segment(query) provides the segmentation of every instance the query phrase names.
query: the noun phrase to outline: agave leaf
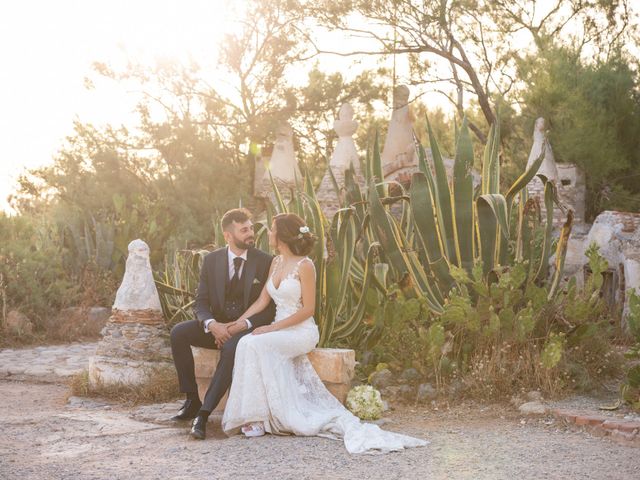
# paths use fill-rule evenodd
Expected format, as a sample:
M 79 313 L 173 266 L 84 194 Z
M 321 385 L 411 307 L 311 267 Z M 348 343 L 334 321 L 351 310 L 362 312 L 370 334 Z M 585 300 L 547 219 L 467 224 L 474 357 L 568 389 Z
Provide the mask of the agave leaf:
M 500 135 L 500 121 L 498 117 L 491 126 L 484 152 L 482 175 L 482 194 L 495 194 L 499 193 L 500 172 L 499 157 Z
M 434 212 L 431 193 L 427 178 L 422 172 L 417 172 L 412 175 L 411 185 L 409 191 L 412 217 L 424 249 L 430 262 L 437 262 L 442 256 L 442 246 L 440 242 L 438 227 Z
M 378 193 L 380 197 L 386 197 L 387 191 L 384 181 L 379 143 L 379 138 L 378 133 L 376 130 L 373 152 L 371 167 L 371 176 L 374 182 L 376 182 L 377 186 Z
M 524 189 L 537 173 L 544 159 L 545 155 L 545 148 L 543 148 L 541 154 L 534 162 L 514 183 L 509 189 L 506 195 L 507 205 L 510 210 L 514 198 L 517 193 Z
M 275 182 L 270 169 L 268 169 L 269 176 L 271 184 L 276 200 L 277 205 L 276 205 L 278 213 L 287 213 L 288 211 L 286 205 L 280 192 Z
M 573 219 L 573 211 L 569 209 L 567 218 L 562 228 L 560 236 L 557 245 L 555 263 L 555 269 L 548 295 L 548 299 L 551 301 L 557 292 L 562 277 L 567 250 L 569 238 L 571 232 Z
M 361 294 L 355 309 L 346 321 L 335 328 L 332 334 L 333 339 L 338 339 L 347 337 L 355 331 L 359 325 L 364 315 L 366 303 L 366 294 L 369 290 L 370 285 L 375 273 L 375 260 L 380 244 L 375 243 L 370 246 L 365 263 L 365 280 L 362 286 Z
M 542 253 L 535 279 L 542 280 L 546 278 L 547 274 L 551 248 L 553 225 L 553 195 L 554 185 L 550 182 L 546 182 L 544 190 L 544 200 L 546 215 L 546 221 Z
M 454 219 L 455 233 L 460 261 L 459 265 L 471 272 L 473 265 L 473 245 L 474 225 L 473 202 L 473 185 L 471 172 L 473 167 L 473 149 L 467 121 L 465 116 L 461 127 L 457 144 L 453 178 Z
M 435 206 L 437 210 L 436 215 L 440 228 L 439 228 L 445 255 L 451 264 L 459 265 L 454 230 L 451 192 L 449 186 L 447 174 L 439 147 L 432 130 L 428 118 L 426 118 L 435 173 L 435 189 L 433 192 Z

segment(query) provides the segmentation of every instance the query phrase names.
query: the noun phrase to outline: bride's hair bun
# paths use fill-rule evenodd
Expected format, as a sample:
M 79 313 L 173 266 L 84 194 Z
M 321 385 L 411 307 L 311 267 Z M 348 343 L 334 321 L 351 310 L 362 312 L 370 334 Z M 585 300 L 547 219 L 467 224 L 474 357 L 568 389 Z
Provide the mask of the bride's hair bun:
M 295 214 L 289 213 L 275 215 L 274 219 L 276 227 L 276 238 L 286 244 L 291 250 L 294 255 L 305 256 L 311 252 L 315 243 L 316 237 L 310 230 L 302 218 Z

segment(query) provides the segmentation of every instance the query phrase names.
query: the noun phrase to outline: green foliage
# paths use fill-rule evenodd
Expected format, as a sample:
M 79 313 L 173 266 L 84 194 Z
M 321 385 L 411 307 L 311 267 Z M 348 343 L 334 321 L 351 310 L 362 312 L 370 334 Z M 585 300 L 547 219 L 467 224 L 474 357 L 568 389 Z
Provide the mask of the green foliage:
M 561 332 L 560 334 L 552 333 L 548 338 L 542 351 L 541 358 L 542 363 L 545 368 L 550 369 L 556 367 L 561 360 L 564 348 L 564 336 Z
M 66 245 L 65 228 L 53 222 L 44 216 L 22 216 L 10 217 L 0 214 L 0 272 L 2 296 L 4 300 L 2 312 L 3 316 L 14 308 L 26 315 L 34 322 L 36 339 L 42 336 L 52 338 L 51 332 L 45 330 L 51 326 L 51 321 L 61 309 L 71 305 L 78 306 L 111 305 L 114 293 L 112 278 L 101 271 L 90 258 L 81 268 L 77 268 L 74 249 Z
M 603 210 L 615 210 L 636 211 L 640 206 L 640 192 L 637 174 L 640 163 L 640 103 L 637 92 L 637 75 L 630 63 L 622 54 L 614 52 L 607 60 L 588 63 L 581 59 L 579 51 L 568 47 L 547 48 L 522 61 L 518 72 L 528 87 L 523 93 L 524 117 L 529 119 L 529 128 L 535 118 L 542 116 L 546 118 L 550 127 L 550 137 L 557 161 L 577 164 L 585 171 L 587 180 L 587 221 Z
M 529 200 L 522 190 L 538 169 L 543 157 L 528 171 L 519 176 L 504 196 L 500 194 L 499 129 L 492 129 L 484 154 L 482 190 L 474 196 L 468 190 L 471 180 L 465 173 L 472 163 L 470 140 L 463 122 L 458 140 L 451 192 L 437 144 L 431 137 L 433 168 L 427 164 L 424 150 L 419 147 L 420 173 L 414 174 L 409 195 L 393 198 L 388 196 L 380 183 L 371 183 L 368 190 L 368 209 L 371 219 L 369 238 L 380 241 L 389 267 L 387 275 L 387 301 L 374 316 L 385 323 L 375 353 L 378 361 L 386 362 L 398 369 L 411 366 L 434 377 L 438 385 L 454 374 L 466 378 L 469 388 L 495 394 L 497 382 L 510 390 L 515 385 L 553 390 L 573 385 L 588 389 L 598 377 L 615 370 L 616 362 L 611 357 L 606 339 L 608 325 L 605 306 L 598 293 L 607 264 L 593 247 L 588 252 L 592 274 L 587 280 L 585 290 L 577 291 L 574 284 L 561 288 L 564 258 L 572 223 L 570 212 L 555 247 L 556 261 L 554 274 L 549 278 L 545 270 L 553 249 L 551 233 L 553 186 L 550 182 L 545 185 L 545 223 L 531 213 Z M 515 353 L 529 357 L 529 363 L 515 361 L 516 367 L 508 367 Z M 403 200 L 402 213 L 392 211 L 399 198 Z M 396 297 L 388 297 L 392 291 L 402 292 Z M 603 355 L 598 360 L 592 351 L 597 351 Z M 422 310 L 415 309 L 418 298 Z
M 0 215 L 0 272 L 4 279 L 6 296 L 9 300 L 9 308 L 20 308 L 23 313 L 40 323 L 46 315 L 50 314 L 67 305 L 69 293 L 75 291 L 71 279 L 65 270 L 64 258 L 65 250 L 60 241 L 58 229 L 43 218 L 37 220 L 33 219 Z

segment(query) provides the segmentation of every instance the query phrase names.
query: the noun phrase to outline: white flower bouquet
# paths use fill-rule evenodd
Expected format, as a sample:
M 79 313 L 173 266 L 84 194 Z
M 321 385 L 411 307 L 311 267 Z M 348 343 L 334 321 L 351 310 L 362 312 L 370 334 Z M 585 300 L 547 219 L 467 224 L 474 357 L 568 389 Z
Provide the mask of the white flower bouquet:
M 360 385 L 351 389 L 348 394 L 346 400 L 346 407 L 355 415 L 364 420 L 376 420 L 381 417 L 383 410 L 383 403 L 379 391 L 369 385 Z

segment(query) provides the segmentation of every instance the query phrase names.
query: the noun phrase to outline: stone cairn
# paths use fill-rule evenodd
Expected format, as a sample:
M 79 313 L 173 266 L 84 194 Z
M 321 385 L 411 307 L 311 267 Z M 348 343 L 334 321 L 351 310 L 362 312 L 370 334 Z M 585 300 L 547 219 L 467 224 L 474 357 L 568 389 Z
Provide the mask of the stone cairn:
M 527 186 L 527 190 L 530 197 L 537 198 L 544 209 L 544 184 L 538 175 L 542 175 L 555 185 L 560 194 L 561 186 L 558 180 L 559 176 L 552 147 L 546 138 L 545 119 L 541 117 L 536 120 L 533 135 L 533 144 L 528 159 L 526 168 L 528 169 L 544 151 L 544 159 L 537 173 Z M 561 227 L 567 215 L 556 205 L 554 205 L 554 226 L 557 228 Z
M 401 182 L 408 179 L 403 178 L 402 173 L 408 169 L 413 170 L 417 165 L 417 159 L 415 151 L 414 135 L 413 130 L 413 120 L 409 105 L 410 90 L 407 86 L 402 85 L 395 88 L 393 96 L 393 110 L 389 124 L 388 131 L 381 156 L 382 169 L 385 179 L 393 179 Z
M 143 241 L 138 239 L 131 242 L 128 247 L 128 257 L 126 263 L 126 269 L 122 283 L 117 292 L 111 315 L 101 333 L 103 338 L 98 344 L 95 356 L 89 359 L 89 380 L 91 385 L 123 383 L 135 385 L 144 381 L 152 370 L 172 365 L 171 360 L 172 356 L 168 343 L 168 335 L 164 323 L 159 296 L 155 286 L 149 259 L 149 246 Z
M 358 155 L 353 137 L 358 127 L 358 123 L 354 118 L 354 112 L 353 108 L 350 104 L 346 103 L 341 106 L 337 119 L 334 122 L 333 128 L 338 135 L 338 140 L 329 164 L 329 167 L 335 178 L 337 185 L 341 190 L 344 186 L 345 169 L 354 168 L 356 180 L 360 185 L 364 184 L 364 180 L 362 176 Z M 330 218 L 340 207 L 339 197 L 331 178 L 331 174 L 328 168 L 316 194 L 325 214 Z
M 276 139 L 270 157 L 265 155 L 256 163 L 254 189 L 256 195 L 263 198 L 268 197 L 275 203 L 275 197 L 271 187 L 270 173 L 283 196 L 288 198 L 289 192 L 289 188 L 294 186 L 296 181 L 301 182 L 302 176 L 297 163 L 293 137 L 293 129 L 287 122 L 278 127 L 276 134 Z

